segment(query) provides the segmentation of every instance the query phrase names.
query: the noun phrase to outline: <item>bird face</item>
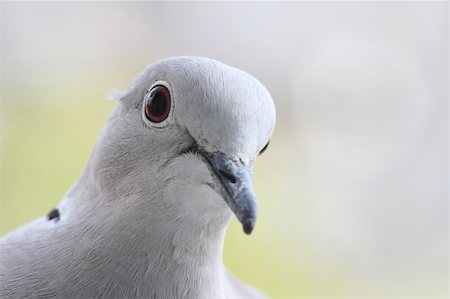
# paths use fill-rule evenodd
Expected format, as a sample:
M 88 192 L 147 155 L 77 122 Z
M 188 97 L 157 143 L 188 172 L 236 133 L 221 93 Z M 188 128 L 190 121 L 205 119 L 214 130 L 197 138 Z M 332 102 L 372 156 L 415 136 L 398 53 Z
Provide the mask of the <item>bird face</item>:
M 186 214 L 202 216 L 217 211 L 231 210 L 242 224 L 245 232 L 251 234 L 256 222 L 256 198 L 252 188 L 252 166 L 257 156 L 268 144 L 275 122 L 275 108 L 269 93 L 258 80 L 244 72 L 211 59 L 196 57 L 178 57 L 161 61 L 147 68 L 120 97 L 119 103 L 108 123 L 103 136 L 104 148 L 98 149 L 95 169 L 103 169 L 102 177 L 107 175 L 108 167 L 115 166 L 123 176 L 112 178 L 106 183 L 111 187 L 111 181 L 120 181 L 114 188 L 124 188 L 134 186 L 133 191 L 144 194 L 149 193 L 160 198 L 180 215 Z M 141 186 L 153 186 L 151 190 Z

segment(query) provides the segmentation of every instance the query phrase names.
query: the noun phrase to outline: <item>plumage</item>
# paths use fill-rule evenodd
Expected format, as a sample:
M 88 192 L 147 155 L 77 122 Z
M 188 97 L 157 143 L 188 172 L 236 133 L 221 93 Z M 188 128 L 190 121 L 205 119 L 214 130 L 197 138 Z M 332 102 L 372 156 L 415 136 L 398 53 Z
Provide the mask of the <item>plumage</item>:
M 118 102 L 94 148 L 85 169 L 78 180 L 56 208 L 49 215 L 29 223 L 0 239 L 0 298 L 74 297 L 83 298 L 258 298 L 261 293 L 240 283 L 227 272 L 222 261 L 223 243 L 226 229 L 233 213 L 237 216 L 248 233 L 253 229 L 256 213 L 251 185 L 251 169 L 258 154 L 269 141 L 275 122 L 275 109 L 271 96 L 259 81 L 247 73 L 214 60 L 200 57 L 176 57 L 160 61 L 147 67 L 131 84 L 127 90 L 117 96 Z M 149 122 L 143 111 L 150 90 L 159 84 L 168 88 L 171 97 L 170 112 L 167 121 L 157 124 Z

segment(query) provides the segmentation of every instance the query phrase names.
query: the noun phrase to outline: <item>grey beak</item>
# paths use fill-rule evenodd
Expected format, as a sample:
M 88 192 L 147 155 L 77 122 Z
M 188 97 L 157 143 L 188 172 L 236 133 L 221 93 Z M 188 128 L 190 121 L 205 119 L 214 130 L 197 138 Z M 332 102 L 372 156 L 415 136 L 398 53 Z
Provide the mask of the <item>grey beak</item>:
M 203 155 L 209 163 L 220 183 L 220 190 L 218 190 L 227 204 L 234 213 L 242 225 L 245 233 L 250 235 L 254 228 L 256 221 L 257 206 L 256 197 L 252 189 L 252 178 L 250 166 L 245 165 L 241 162 L 233 160 L 228 156 L 220 152 L 216 152 L 211 154 L 203 152 Z

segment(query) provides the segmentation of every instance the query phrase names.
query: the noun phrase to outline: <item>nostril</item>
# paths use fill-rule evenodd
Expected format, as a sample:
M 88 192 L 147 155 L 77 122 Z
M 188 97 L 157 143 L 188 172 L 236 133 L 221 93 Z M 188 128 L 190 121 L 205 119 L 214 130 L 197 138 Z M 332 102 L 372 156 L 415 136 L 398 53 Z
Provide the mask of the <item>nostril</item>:
M 221 170 L 219 170 L 219 171 L 221 175 L 232 183 L 236 183 L 237 180 L 235 176 L 225 171 Z

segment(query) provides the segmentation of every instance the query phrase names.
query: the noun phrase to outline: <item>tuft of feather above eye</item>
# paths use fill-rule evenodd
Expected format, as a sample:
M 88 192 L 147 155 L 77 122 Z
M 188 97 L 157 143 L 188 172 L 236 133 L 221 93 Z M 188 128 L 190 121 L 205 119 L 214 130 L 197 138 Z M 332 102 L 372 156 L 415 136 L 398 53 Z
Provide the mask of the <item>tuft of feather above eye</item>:
M 106 99 L 108 100 L 115 101 L 119 101 L 125 96 L 126 92 L 126 91 L 113 90 L 107 95 Z

